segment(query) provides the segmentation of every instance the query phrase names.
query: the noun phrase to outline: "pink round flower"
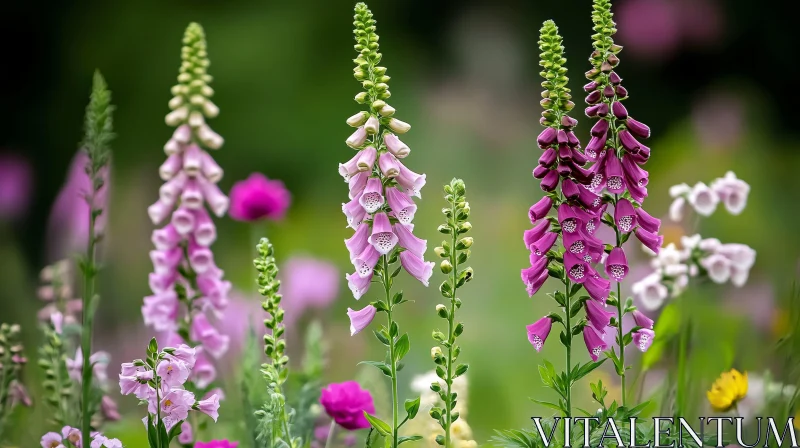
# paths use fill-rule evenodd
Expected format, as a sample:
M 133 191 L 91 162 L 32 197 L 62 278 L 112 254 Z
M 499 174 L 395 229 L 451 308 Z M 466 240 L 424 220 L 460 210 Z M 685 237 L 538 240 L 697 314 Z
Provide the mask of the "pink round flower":
M 22 156 L 14 154 L 2 154 L 0 157 L 0 220 L 11 220 L 16 219 L 24 215 L 30 202 L 32 186 L 32 172 L 30 164 Z
M 358 383 L 354 381 L 348 381 L 341 383 L 332 383 L 327 387 L 322 389 L 320 401 L 326 412 L 335 422 L 344 428 L 350 430 L 363 429 L 371 427 L 369 423 L 364 415 L 364 411 L 374 415 L 375 410 L 373 399 L 369 391 L 362 389 Z
M 252 173 L 247 179 L 235 183 L 231 190 L 230 195 L 231 204 L 229 214 L 233 219 L 241 221 L 255 221 L 261 219 L 278 220 L 282 219 L 291 202 L 291 195 L 281 180 L 272 180 L 260 173 Z
M 215 441 L 203 442 L 196 442 L 193 448 L 238 448 L 238 442 L 233 442 L 226 440 L 213 440 Z

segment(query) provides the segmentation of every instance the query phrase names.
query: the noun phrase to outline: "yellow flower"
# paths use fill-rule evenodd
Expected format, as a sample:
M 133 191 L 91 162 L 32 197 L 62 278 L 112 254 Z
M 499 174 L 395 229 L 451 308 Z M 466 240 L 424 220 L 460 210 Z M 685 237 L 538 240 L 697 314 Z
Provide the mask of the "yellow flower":
M 722 373 L 719 378 L 715 381 L 711 388 L 707 393 L 708 400 L 715 411 L 722 412 L 726 412 L 736 405 L 738 401 L 742 399 L 746 396 L 748 389 L 748 381 L 746 372 L 743 374 L 733 368 L 731 371 Z

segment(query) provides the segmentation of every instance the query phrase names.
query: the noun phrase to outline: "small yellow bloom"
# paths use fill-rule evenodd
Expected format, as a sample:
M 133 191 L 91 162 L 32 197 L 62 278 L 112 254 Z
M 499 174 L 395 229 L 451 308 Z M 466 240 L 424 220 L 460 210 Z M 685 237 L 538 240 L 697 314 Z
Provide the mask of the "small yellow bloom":
M 731 371 L 722 373 L 719 378 L 715 381 L 711 388 L 707 393 L 708 400 L 715 411 L 722 412 L 726 412 L 736 405 L 738 401 L 742 399 L 746 396 L 748 389 L 748 381 L 746 372 L 743 374 L 733 368 Z

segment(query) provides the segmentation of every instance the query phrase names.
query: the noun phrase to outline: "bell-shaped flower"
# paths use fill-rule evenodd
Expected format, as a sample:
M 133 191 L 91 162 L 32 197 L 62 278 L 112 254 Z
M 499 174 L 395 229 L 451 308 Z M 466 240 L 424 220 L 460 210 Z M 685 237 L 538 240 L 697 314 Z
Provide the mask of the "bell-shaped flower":
M 649 182 L 649 175 L 647 171 L 642 169 L 630 156 L 624 156 L 622 160 L 623 169 L 625 173 L 626 179 L 631 180 L 632 183 L 640 187 L 645 187 Z
M 605 303 L 606 300 L 610 292 L 610 282 L 607 280 L 597 275 L 589 275 L 583 285 L 590 297 L 595 300 Z
M 362 253 L 369 244 L 368 238 L 369 238 L 371 231 L 369 224 L 365 223 L 361 223 L 356 229 L 356 232 L 348 239 L 344 240 L 346 246 L 350 254 L 350 260 L 352 261 Z
M 629 131 L 634 135 L 639 138 L 646 139 L 650 137 L 650 129 L 647 125 L 636 120 L 629 116 L 626 121 L 626 126 Z
M 347 145 L 354 149 L 359 149 L 366 143 L 367 137 L 367 133 L 364 127 L 362 126 L 357 128 L 353 134 L 345 141 Z
M 622 247 L 616 247 L 611 250 L 605 262 L 605 272 L 609 279 L 613 281 L 620 282 L 627 276 L 629 269 L 625 253 Z
M 595 329 L 590 326 L 585 326 L 583 329 L 583 336 L 586 347 L 592 360 L 593 361 L 597 361 L 603 352 L 608 349 L 608 345 L 601 337 Z
M 642 328 L 632 333 L 632 341 L 635 346 L 642 352 L 646 352 L 650 347 L 652 345 L 655 334 L 653 330 L 644 328 Z
M 347 313 L 350 320 L 350 331 L 352 336 L 367 328 L 374 318 L 378 310 L 373 305 L 368 305 L 360 310 L 354 310 L 349 307 Z
M 359 202 L 367 213 L 370 214 L 374 213 L 382 207 L 385 201 L 383 194 L 383 186 L 381 180 L 376 177 L 369 178 L 363 191 L 360 197 Z
M 636 222 L 646 230 L 652 233 L 657 233 L 660 229 L 661 224 L 661 220 L 653 217 L 649 214 L 641 207 L 635 210 L 636 218 Z
M 343 178 L 346 183 L 356 174 L 360 171 L 358 167 L 358 161 L 361 156 L 361 152 L 357 152 L 351 159 L 344 163 L 339 163 L 339 173 Z
M 595 300 L 587 300 L 584 302 L 587 321 L 599 332 L 604 332 L 606 327 L 609 325 L 611 317 L 615 315 L 615 313 L 606 311 L 603 306 L 601 306 L 599 301 Z
M 580 258 L 588 252 L 588 245 L 583 236 L 583 232 L 578 231 L 570 233 L 564 233 L 562 237 L 563 243 L 566 251 Z
M 397 223 L 393 225 L 394 232 L 397 236 L 399 246 L 409 251 L 422 258 L 427 248 L 427 241 L 416 237 L 406 226 L 401 223 Z
M 379 259 L 381 254 L 370 244 L 365 248 L 363 252 L 354 259 L 352 261 L 358 275 L 363 278 L 370 277 L 372 276 L 373 270 Z
M 633 136 L 628 130 L 624 129 L 619 132 L 618 136 L 620 143 L 627 152 L 631 154 L 636 154 L 640 151 L 641 145 Z
M 634 232 L 636 236 L 643 245 L 656 254 L 658 254 L 663 244 L 664 237 L 660 235 L 649 232 L 646 230 L 644 230 L 641 226 L 636 228 Z
M 717 253 L 701 259 L 699 263 L 706 271 L 710 279 L 716 283 L 722 284 L 728 281 L 731 275 L 731 263 L 729 259 L 723 255 Z
M 547 232 L 538 240 L 529 246 L 531 253 L 531 258 L 541 258 L 551 249 L 555 242 L 558 237 L 558 233 L 554 232 Z
M 622 194 L 625 190 L 626 186 L 625 182 L 624 173 L 621 162 L 617 157 L 614 150 L 608 152 L 605 159 L 606 190 L 613 194 Z
M 435 264 L 432 262 L 425 262 L 422 258 L 410 251 L 404 251 L 400 253 L 400 259 L 402 267 L 411 275 L 427 287 Z
M 382 255 L 388 254 L 395 246 L 398 241 L 398 236 L 394 233 L 389 219 L 385 212 L 374 214 L 372 226 L 372 232 L 367 241 Z
M 414 202 L 411 197 L 395 188 L 396 187 L 386 188 L 386 199 L 388 204 L 392 211 L 392 215 L 402 224 L 409 224 L 412 222 L 416 212 L 417 206 Z
M 569 252 L 565 252 L 564 257 L 564 266 L 567 272 L 569 279 L 576 283 L 584 283 L 587 277 L 589 268 L 586 262 L 581 258 Z
M 371 173 L 365 172 L 359 172 L 351 178 L 348 182 L 349 198 L 352 199 L 361 195 L 366 185 Z
M 424 186 L 426 182 L 426 175 L 416 173 L 406 168 L 403 164 L 398 162 L 400 168 L 400 172 L 396 179 L 397 183 L 401 186 L 412 196 L 421 197 L 421 190 Z
M 705 216 L 710 216 L 715 211 L 719 201 L 719 197 L 717 193 L 702 182 L 698 182 L 692 189 L 688 196 L 688 201 L 699 214 Z
M 396 178 L 400 173 L 400 163 L 391 153 L 385 152 L 380 155 L 379 162 L 379 167 L 384 176 L 388 178 Z
M 539 134 L 537 138 L 537 142 L 540 148 L 546 148 L 552 144 L 556 141 L 557 133 L 556 129 L 551 127 L 547 127 Z
M 543 191 L 548 192 L 553 192 L 558 185 L 559 181 L 559 173 L 555 170 L 550 170 L 544 177 L 540 183 L 540 187 Z
M 614 218 L 616 225 L 620 232 L 625 233 L 630 233 L 637 224 L 637 217 L 633 205 L 626 199 L 622 198 L 617 201 L 614 212 Z
M 529 342 L 533 345 L 537 352 L 539 352 L 543 346 L 551 330 L 552 324 L 552 319 L 546 316 L 527 326 L 526 327 Z
M 524 243 L 526 248 L 528 248 L 538 240 L 543 237 L 545 233 L 550 228 L 550 222 L 547 220 L 541 220 L 532 228 L 524 231 L 523 238 Z M 563 230 L 563 223 L 562 228 Z
M 375 162 L 377 158 L 377 150 L 371 146 L 359 152 L 359 157 L 357 161 L 357 167 L 358 171 L 364 171 L 368 172 L 372 171 Z
M 368 290 L 371 284 L 372 278 L 372 274 L 365 277 L 359 276 L 357 272 L 352 274 L 346 274 L 346 279 L 348 282 L 348 286 L 356 300 L 360 299 Z
M 392 134 L 386 134 L 384 137 L 384 142 L 388 151 L 392 154 L 399 159 L 405 158 L 409 155 L 410 151 L 409 147 L 399 139 L 396 135 Z
M 547 196 L 543 197 L 535 204 L 529 209 L 529 218 L 532 224 L 536 224 L 536 221 L 545 217 L 549 212 L 553 205 L 553 201 L 551 197 Z
M 632 316 L 634 320 L 636 326 L 641 327 L 647 329 L 653 329 L 654 325 L 654 321 L 646 316 L 646 315 L 637 309 L 632 312 Z
M 342 210 L 346 217 L 348 226 L 354 229 L 361 225 L 366 216 L 367 213 L 363 206 L 359 202 L 361 195 L 359 194 L 358 196 L 347 203 L 342 203 Z

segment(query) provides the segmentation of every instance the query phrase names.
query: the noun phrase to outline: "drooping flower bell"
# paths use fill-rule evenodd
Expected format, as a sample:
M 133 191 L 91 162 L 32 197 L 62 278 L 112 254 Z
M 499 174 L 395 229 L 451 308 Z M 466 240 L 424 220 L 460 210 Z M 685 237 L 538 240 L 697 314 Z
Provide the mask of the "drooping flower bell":
M 543 346 L 551 330 L 552 324 L 552 320 L 549 316 L 545 316 L 534 323 L 530 325 L 526 326 L 528 337 L 528 339 L 538 353 Z

